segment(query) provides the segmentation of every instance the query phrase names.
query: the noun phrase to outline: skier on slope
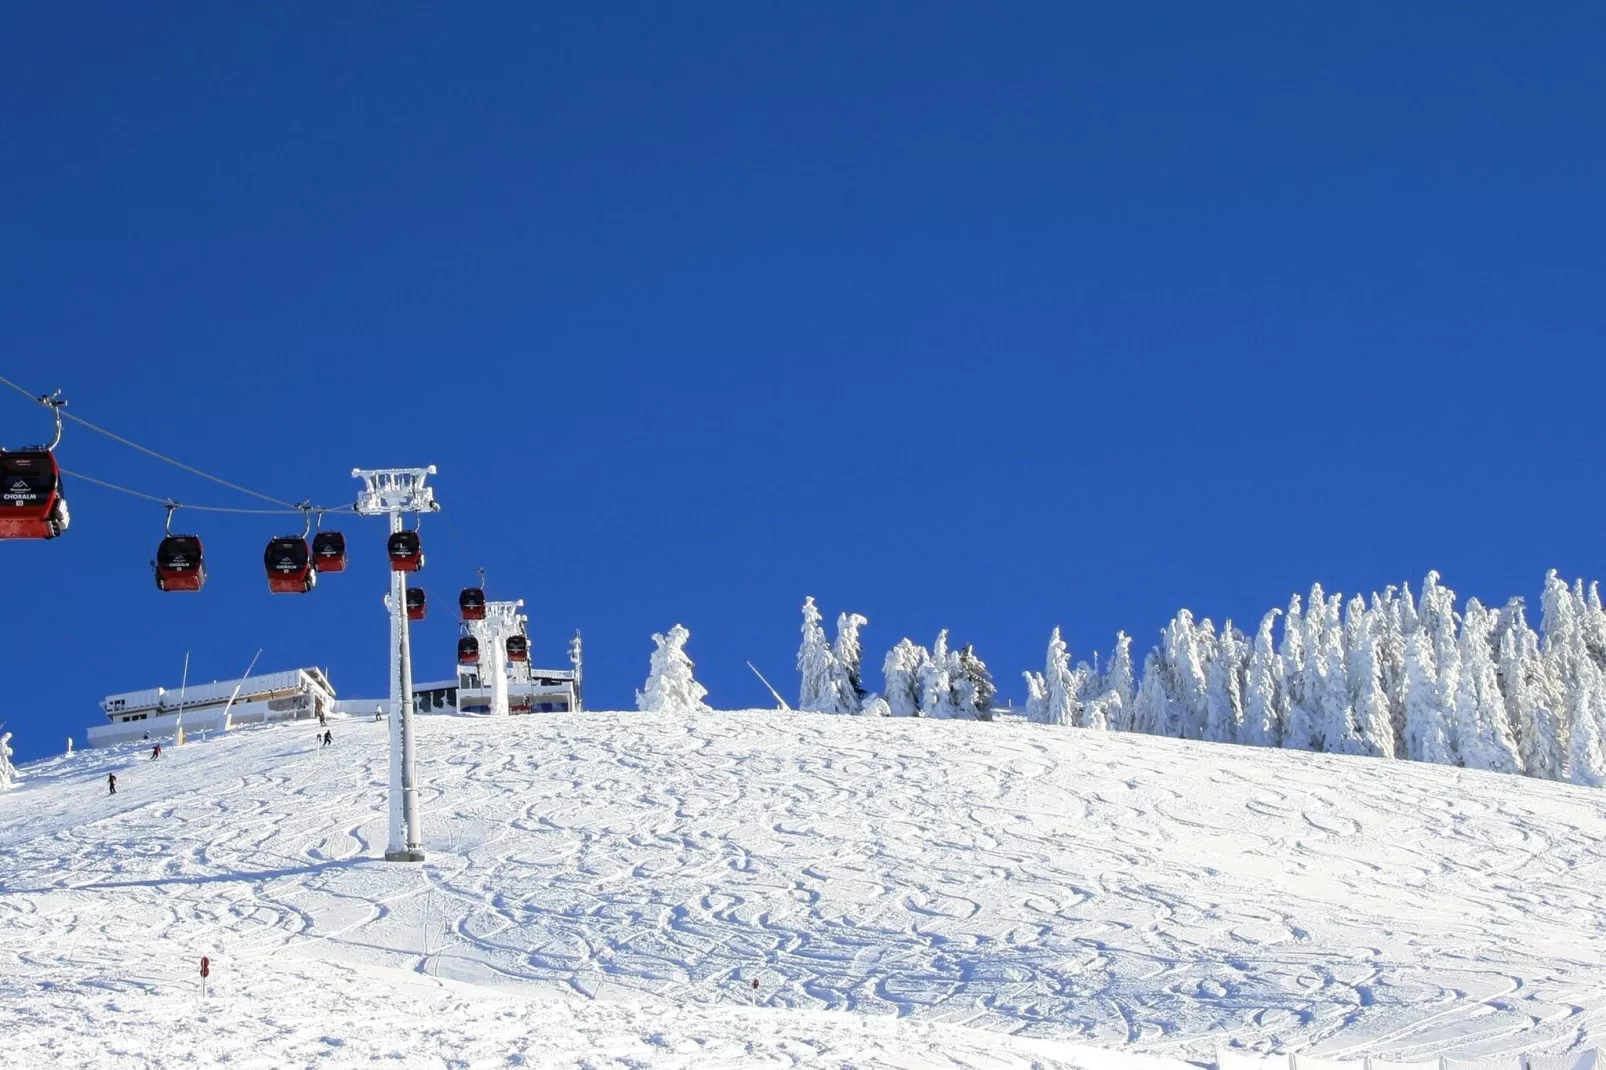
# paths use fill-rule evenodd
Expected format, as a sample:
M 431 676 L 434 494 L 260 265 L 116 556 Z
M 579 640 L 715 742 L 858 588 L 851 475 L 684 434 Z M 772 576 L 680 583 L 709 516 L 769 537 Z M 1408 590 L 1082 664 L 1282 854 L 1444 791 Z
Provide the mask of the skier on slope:
M 116 778 L 115 774 L 108 774 L 108 779 L 109 795 L 115 795 L 117 790 L 116 785 Z
M 332 731 L 326 730 L 322 739 L 322 746 L 327 746 L 332 744 Z
M 161 747 L 158 741 L 153 748 L 151 756 L 152 761 L 159 758 L 161 753 Z

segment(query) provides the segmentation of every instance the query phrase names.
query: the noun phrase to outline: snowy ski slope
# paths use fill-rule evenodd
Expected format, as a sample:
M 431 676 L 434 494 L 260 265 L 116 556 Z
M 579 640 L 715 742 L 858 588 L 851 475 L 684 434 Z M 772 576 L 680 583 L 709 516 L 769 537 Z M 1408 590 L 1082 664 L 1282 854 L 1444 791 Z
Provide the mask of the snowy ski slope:
M 33 764 L 20 788 L 0 796 L 0 1029 L 7 1066 L 785 1066 L 1142 1066 L 1093 1047 L 1208 1061 L 1216 1043 L 1344 1057 L 1556 1052 L 1600 1042 L 1606 1004 L 1601 793 L 1586 788 L 1447 768 L 1042 727 L 741 711 L 688 717 L 628 713 L 511 719 L 420 718 L 426 865 L 384 864 L 385 726 L 358 720 L 334 723 L 335 746 L 319 752 L 310 726 L 265 726 L 168 751 L 154 763 L 140 750 L 93 752 Z M 203 954 L 214 962 L 213 995 L 197 1001 L 195 967 Z

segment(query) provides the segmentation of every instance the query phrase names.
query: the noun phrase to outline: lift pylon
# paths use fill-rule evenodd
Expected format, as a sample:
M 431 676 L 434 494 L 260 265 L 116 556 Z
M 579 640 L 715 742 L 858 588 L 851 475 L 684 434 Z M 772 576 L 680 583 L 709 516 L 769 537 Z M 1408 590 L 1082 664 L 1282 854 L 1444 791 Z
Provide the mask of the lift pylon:
M 389 837 L 385 856 L 386 861 L 422 862 L 425 857 L 422 847 L 415 769 L 414 709 L 409 629 L 405 593 L 408 572 L 392 570 L 386 603 L 390 619 L 390 703 L 389 732 L 391 752 L 389 796 Z M 403 513 L 421 514 L 439 510 L 433 491 L 424 481 L 438 470 L 432 465 L 425 468 L 368 470 L 353 469 L 352 476 L 365 481 L 356 501 L 356 512 L 365 516 L 388 516 L 391 535 L 403 531 Z

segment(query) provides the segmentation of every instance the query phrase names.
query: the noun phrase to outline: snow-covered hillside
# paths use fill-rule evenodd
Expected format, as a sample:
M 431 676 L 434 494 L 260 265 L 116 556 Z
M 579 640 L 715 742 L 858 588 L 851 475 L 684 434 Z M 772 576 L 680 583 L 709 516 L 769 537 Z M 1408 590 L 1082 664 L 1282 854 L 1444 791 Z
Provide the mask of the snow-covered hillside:
M 409 867 L 375 860 L 384 843 L 385 726 L 337 721 L 335 746 L 318 751 L 311 728 L 272 725 L 164 752 L 95 752 L 33 764 L 0 800 L 0 1027 L 8 1066 L 563 1065 L 1098 1065 L 1081 1044 L 1206 1060 L 1217 1042 L 1339 1056 L 1561 1051 L 1597 1041 L 1606 1005 L 1601 794 L 1594 789 L 1425 765 L 1041 727 L 745 711 L 681 717 L 635 713 L 487 720 L 421 717 L 419 754 L 429 863 Z M 213 995 L 198 1002 L 195 970 L 202 954 L 213 960 Z

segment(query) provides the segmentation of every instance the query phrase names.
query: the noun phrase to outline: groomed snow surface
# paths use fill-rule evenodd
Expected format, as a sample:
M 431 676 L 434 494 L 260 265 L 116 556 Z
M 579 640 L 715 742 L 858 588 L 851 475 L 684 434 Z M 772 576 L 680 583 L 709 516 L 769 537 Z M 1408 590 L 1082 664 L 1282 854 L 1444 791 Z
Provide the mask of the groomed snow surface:
M 86 752 L 25 766 L 20 787 L 0 795 L 0 1046 L 5 1067 L 564 1066 L 1132 1066 L 1114 1050 L 1209 1062 L 1217 1044 L 1341 1057 L 1554 1053 L 1595 1044 L 1606 1004 L 1601 793 L 1562 784 L 1411 763 L 1254 749 L 1007 722 L 987 724 L 749 711 L 683 717 L 625 712 L 511 719 L 419 718 L 419 754 L 427 864 L 385 864 L 386 726 L 358 720 L 334 723 L 335 745 L 320 751 L 308 725 L 264 726 L 172 749 Z M 200 956 L 213 962 L 211 995 L 197 997 Z

